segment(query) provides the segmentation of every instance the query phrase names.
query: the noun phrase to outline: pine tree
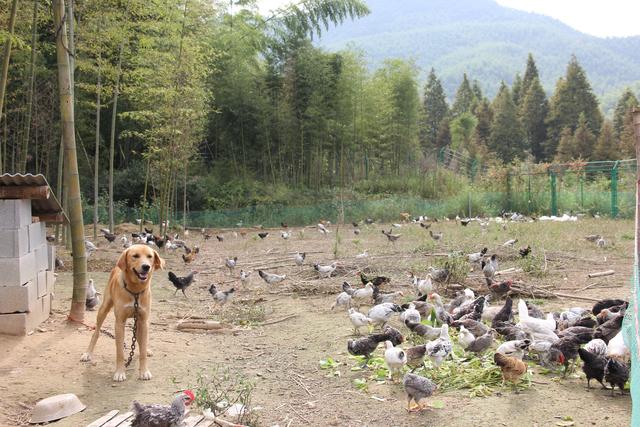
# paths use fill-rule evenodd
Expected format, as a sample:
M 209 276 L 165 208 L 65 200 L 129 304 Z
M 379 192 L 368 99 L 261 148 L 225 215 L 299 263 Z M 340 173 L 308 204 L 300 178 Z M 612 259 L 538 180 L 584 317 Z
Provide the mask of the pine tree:
M 470 147 L 477 123 L 477 119 L 472 113 L 463 113 L 451 121 L 450 125 L 452 144 L 453 149 L 457 150 L 466 149 L 470 152 L 472 151 Z
M 617 102 L 614 114 L 614 126 L 615 132 L 618 137 L 620 136 L 623 129 L 624 124 L 624 120 L 628 110 L 639 105 L 639 101 L 631 90 L 632 89 L 627 88 Z
M 566 127 L 570 128 L 572 132 L 577 128 L 580 113 L 584 113 L 587 124 L 593 134 L 597 134 L 602 124 L 603 117 L 599 109 L 598 102 L 584 71 L 574 55 L 568 64 L 566 75 L 558 81 L 555 92 L 551 100 L 549 115 L 547 119 L 548 127 L 548 137 L 546 147 L 546 157 L 551 157 L 555 154 L 561 134 Z
M 564 162 L 572 160 L 579 156 L 576 147 L 575 141 L 571 130 L 569 127 L 565 127 L 561 132 L 555 160 L 560 162 Z
M 514 104 L 519 108 L 522 100 L 524 96 L 523 86 L 523 82 L 522 78 L 519 73 L 517 73 L 513 82 L 511 91 Z
M 595 160 L 615 160 L 619 155 L 619 151 L 618 142 L 615 135 L 613 123 L 609 120 L 604 120 L 592 157 Z
M 477 119 L 477 123 L 475 129 L 475 133 L 474 137 L 476 145 L 488 146 L 493 118 L 493 112 L 490 103 L 485 99 L 477 106 L 475 115 Z
M 520 109 L 520 115 L 527 146 L 530 150 L 536 161 L 540 161 L 544 159 L 544 143 L 547 137 L 547 125 L 545 121 L 549 111 L 548 101 L 545 93 L 537 77 L 531 83 L 522 101 Z
M 453 118 L 457 116 L 466 112 L 471 112 L 474 104 L 475 95 L 467 76 L 464 72 L 462 82 L 458 88 L 456 93 L 454 102 L 451 110 Z
M 451 145 L 451 138 L 450 125 L 449 120 L 445 119 L 445 120 L 441 121 L 438 131 L 436 142 L 436 147 L 440 148 Z
M 423 148 L 436 146 L 436 142 L 441 122 L 446 118 L 449 113 L 449 109 L 443 87 L 441 82 L 435 73 L 435 70 L 432 68 L 429 74 L 427 82 L 425 87 L 423 99 L 423 116 L 421 126 L 421 143 Z
M 596 139 L 593 132 L 592 133 L 586 120 L 585 114 L 581 113 L 579 117 L 578 126 L 574 133 L 574 142 L 579 158 L 587 160 L 591 159 L 591 157 L 594 147 Z
M 618 159 L 623 158 L 635 158 L 636 153 L 635 142 L 634 122 L 633 117 L 633 109 L 628 109 L 625 115 L 623 120 L 623 124 L 619 139 L 619 148 Z
M 539 80 L 539 73 L 532 54 L 528 53 L 527 63 L 524 76 L 522 80 L 521 97 L 523 100 L 528 92 L 531 85 L 536 79 Z
M 484 98 L 484 96 L 479 82 L 476 78 L 475 80 L 474 78 L 472 86 L 472 90 L 476 99 L 475 99 L 477 103 L 481 102 Z
M 516 158 L 525 158 L 527 154 L 524 144 L 524 137 L 518 116 L 517 109 L 509 89 L 503 82 L 493 104 L 494 117 L 489 140 L 489 146 L 490 150 L 497 154 L 499 158 L 506 162 L 510 162 Z

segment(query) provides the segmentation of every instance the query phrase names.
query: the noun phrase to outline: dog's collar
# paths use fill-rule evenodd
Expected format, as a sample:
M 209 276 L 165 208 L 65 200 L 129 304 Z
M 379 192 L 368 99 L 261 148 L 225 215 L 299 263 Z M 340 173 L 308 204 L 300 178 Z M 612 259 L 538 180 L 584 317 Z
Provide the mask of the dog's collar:
M 124 289 L 129 293 L 136 298 L 143 293 L 146 289 L 146 288 L 139 292 L 133 292 L 128 288 L 125 280 L 123 279 L 122 281 Z

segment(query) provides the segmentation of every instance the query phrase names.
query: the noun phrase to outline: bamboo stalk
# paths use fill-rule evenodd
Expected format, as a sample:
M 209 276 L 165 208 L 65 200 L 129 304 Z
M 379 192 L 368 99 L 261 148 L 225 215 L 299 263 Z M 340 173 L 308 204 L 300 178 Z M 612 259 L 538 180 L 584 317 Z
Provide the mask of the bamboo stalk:
M 3 57 L 2 68 L 0 76 L 0 118 L 2 117 L 6 87 L 7 83 L 11 49 L 18 5 L 18 0 L 13 0 L 10 13 L 7 33 L 8 33 L 5 43 Z
M 614 270 L 606 270 L 606 271 L 591 273 L 587 274 L 588 278 L 594 278 L 608 276 L 616 274 Z
M 66 26 L 62 19 L 65 11 L 64 0 L 54 0 L 53 4 L 54 20 L 54 27 L 56 31 L 56 40 L 60 105 L 65 151 L 68 162 L 66 166 L 68 181 L 68 191 L 69 213 L 72 241 L 73 271 L 73 290 L 71 307 L 69 318 L 80 322 L 84 321 L 85 303 L 85 294 L 87 279 L 87 267 L 84 240 L 84 229 L 79 177 L 75 139 L 75 128 L 73 95 L 71 86 L 69 56 L 63 42 L 67 39 Z

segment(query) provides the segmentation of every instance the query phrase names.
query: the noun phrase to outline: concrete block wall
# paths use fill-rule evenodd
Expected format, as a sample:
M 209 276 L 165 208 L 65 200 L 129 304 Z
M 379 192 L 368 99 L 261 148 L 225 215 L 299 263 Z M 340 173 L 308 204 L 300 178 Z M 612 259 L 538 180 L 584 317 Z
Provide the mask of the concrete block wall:
M 37 326 L 48 318 L 51 310 L 51 301 L 55 280 L 55 248 L 46 243 L 46 224 L 39 222 L 32 222 L 31 205 L 30 200 L 0 200 L 0 333 L 15 335 L 24 335 L 34 330 Z

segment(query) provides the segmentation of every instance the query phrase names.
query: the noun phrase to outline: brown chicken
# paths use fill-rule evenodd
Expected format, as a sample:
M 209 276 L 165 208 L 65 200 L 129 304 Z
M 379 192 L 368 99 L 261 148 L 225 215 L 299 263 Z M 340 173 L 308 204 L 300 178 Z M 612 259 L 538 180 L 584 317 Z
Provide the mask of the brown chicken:
M 514 383 L 518 381 L 527 371 L 527 365 L 521 360 L 513 357 L 507 356 L 501 353 L 494 353 L 494 361 L 501 370 L 503 379 L 503 387 L 505 381 L 509 381 Z

